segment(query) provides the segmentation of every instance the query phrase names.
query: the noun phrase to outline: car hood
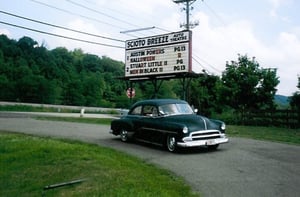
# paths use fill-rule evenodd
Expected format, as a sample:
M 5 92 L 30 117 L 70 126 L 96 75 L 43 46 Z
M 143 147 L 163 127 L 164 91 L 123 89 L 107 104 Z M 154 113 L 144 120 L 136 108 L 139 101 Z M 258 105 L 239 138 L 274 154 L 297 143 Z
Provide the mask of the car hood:
M 214 121 L 211 120 L 206 117 L 194 114 L 189 114 L 191 115 L 180 115 L 168 116 L 164 117 L 165 121 L 170 123 L 175 123 L 184 125 L 188 127 L 190 131 L 210 130 L 220 130 L 220 125 Z

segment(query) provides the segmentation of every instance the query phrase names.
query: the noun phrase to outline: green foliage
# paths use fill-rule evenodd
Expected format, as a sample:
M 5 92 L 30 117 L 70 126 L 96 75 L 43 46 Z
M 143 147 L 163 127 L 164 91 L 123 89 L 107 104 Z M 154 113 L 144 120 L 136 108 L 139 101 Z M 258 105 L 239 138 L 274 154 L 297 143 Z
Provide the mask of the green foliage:
M 298 91 L 295 92 L 291 98 L 290 104 L 292 108 L 296 110 L 298 113 L 298 122 L 300 125 L 300 76 L 298 76 L 298 86 L 297 84 Z
M 236 110 L 243 111 L 251 110 L 256 109 L 270 109 L 274 108 L 273 100 L 276 92 L 276 87 L 279 83 L 279 79 L 276 75 L 276 69 L 266 69 L 260 68 L 258 62 L 256 62 L 254 58 L 251 60 L 246 56 L 239 56 L 237 62 L 235 61 L 226 64 L 226 69 L 224 73 L 223 71 L 222 78 L 223 85 L 222 92 L 222 97 L 225 104 L 231 107 Z
M 67 108 L 53 107 L 47 107 L 43 106 L 39 107 L 38 106 L 24 105 L 20 104 L 18 105 L 0 105 L 0 111 L 9 111 L 26 112 L 52 112 L 69 113 L 80 113 L 80 109 L 71 109 Z M 94 113 L 96 113 L 95 111 Z
M 299 112 L 299 119 L 300 117 L 300 76 L 298 76 L 298 86 L 297 84 L 298 91 L 295 92 L 291 98 L 291 100 L 290 104 L 292 108 L 298 110 Z
M 193 80 L 191 83 L 191 90 L 192 94 L 190 95 L 191 103 L 193 103 L 194 107 L 198 109 L 200 113 L 204 115 L 209 116 L 214 112 L 219 112 L 219 113 L 223 110 L 221 105 L 220 104 L 220 95 L 221 81 L 219 77 L 217 76 L 211 75 L 207 75 Z
M 117 77 L 123 76 L 124 70 L 124 66 L 122 62 L 116 61 L 106 57 L 101 58 L 95 55 L 85 54 L 79 48 L 69 52 L 65 47 L 59 47 L 49 51 L 43 46 L 38 46 L 37 42 L 28 37 L 23 37 L 17 41 L 8 39 L 5 35 L 0 35 L 0 100 L 11 101 L 39 103 L 60 104 L 86 106 L 97 106 L 114 107 L 118 101 L 124 102 L 126 97 L 125 92 L 126 87 L 124 82 L 120 80 L 116 80 Z
M 58 104 L 69 105 L 110 107 L 127 108 L 131 105 L 130 101 L 126 95 L 126 90 L 128 86 L 125 81 L 116 79 L 124 76 L 124 63 L 122 62 L 113 60 L 106 56 L 100 57 L 90 54 L 85 54 L 81 49 L 77 49 L 70 51 L 63 47 L 59 47 L 49 51 L 43 46 L 38 46 L 37 42 L 28 37 L 23 37 L 17 41 L 8 39 L 5 35 L 0 35 L 0 100 L 36 103 Z M 174 81 L 170 81 L 164 82 L 156 96 L 154 94 L 153 84 L 150 82 L 135 84 L 136 96 L 131 102 L 143 99 L 154 98 L 167 98 L 165 97 L 178 98 L 174 90 Z

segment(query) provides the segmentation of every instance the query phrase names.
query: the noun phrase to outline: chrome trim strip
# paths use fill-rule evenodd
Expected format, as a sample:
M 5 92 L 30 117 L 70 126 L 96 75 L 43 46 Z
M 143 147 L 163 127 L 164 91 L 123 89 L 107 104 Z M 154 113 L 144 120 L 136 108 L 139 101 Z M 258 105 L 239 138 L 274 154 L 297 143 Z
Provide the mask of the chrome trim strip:
M 173 131 L 159 129 L 155 129 L 148 127 L 142 127 L 141 129 L 145 130 L 156 131 L 163 133 L 177 134 L 177 132 Z
M 204 122 L 205 130 L 207 130 L 207 124 L 204 118 L 200 116 L 199 116 L 203 121 Z

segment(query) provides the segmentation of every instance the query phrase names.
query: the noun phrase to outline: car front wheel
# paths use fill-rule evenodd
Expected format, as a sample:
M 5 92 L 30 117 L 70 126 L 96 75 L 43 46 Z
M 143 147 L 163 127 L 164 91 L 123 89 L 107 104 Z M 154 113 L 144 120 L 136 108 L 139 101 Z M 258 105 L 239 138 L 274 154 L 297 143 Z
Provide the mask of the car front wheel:
M 120 132 L 121 141 L 126 142 L 128 141 L 128 131 L 124 129 L 123 128 Z
M 177 149 L 177 142 L 175 136 L 171 135 L 168 135 L 166 140 L 166 144 L 168 151 L 173 152 L 175 152 Z

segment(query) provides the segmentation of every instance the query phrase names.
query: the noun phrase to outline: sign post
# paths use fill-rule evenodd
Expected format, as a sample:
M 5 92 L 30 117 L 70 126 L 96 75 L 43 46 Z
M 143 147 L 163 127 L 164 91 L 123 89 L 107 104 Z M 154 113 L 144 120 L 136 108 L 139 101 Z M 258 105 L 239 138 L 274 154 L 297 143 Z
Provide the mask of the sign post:
M 135 89 L 133 88 L 128 88 L 126 92 L 127 97 L 131 99 L 135 97 Z

